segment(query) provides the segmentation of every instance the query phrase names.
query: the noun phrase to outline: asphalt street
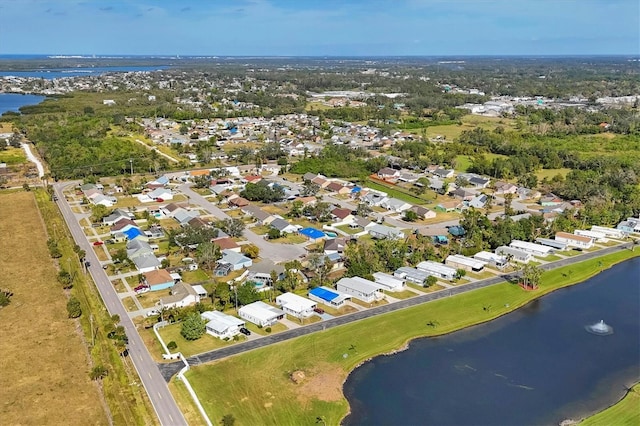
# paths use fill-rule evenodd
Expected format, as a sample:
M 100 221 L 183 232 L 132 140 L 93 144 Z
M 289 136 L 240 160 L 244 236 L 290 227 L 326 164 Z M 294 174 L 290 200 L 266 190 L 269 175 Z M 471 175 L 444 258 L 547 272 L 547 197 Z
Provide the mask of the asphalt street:
M 105 272 L 100 266 L 100 262 L 65 198 L 63 190 L 66 186 L 78 184 L 80 182 L 64 182 L 54 184 L 54 189 L 58 199 L 57 203 L 75 241 L 86 253 L 86 259 L 91 265 L 88 269 L 94 281 L 108 311 L 111 315 L 116 314 L 120 317 L 120 324 L 125 328 L 129 341 L 127 346 L 129 357 L 135 367 L 137 372 L 154 408 L 160 423 L 167 426 L 188 425 L 168 388 L 167 384 L 156 363 L 151 357 L 138 332 L 121 302 L 115 289 Z
M 306 253 L 302 246 L 290 244 L 278 244 L 270 243 L 261 236 L 256 234 L 249 229 L 245 229 L 244 234 L 244 238 L 258 247 L 263 255 L 268 254 L 268 258 L 276 263 L 280 262 L 284 262 L 295 259 Z M 179 185 L 179 191 L 188 196 L 190 204 L 196 204 L 214 216 L 219 219 L 226 219 L 231 217 L 204 197 L 190 189 L 190 184 Z
M 455 287 L 428 294 L 421 295 L 393 303 L 371 308 L 309 325 L 286 331 L 255 340 L 247 341 L 231 346 L 186 358 L 190 365 L 197 365 L 221 359 L 244 352 L 295 338 L 378 315 L 403 309 L 447 297 L 504 282 L 512 281 L 519 276 L 519 272 L 508 274 L 474 282 L 459 287 Z M 632 243 L 627 243 L 620 245 L 586 253 L 541 265 L 542 269 L 549 270 L 572 264 L 630 248 Z M 185 365 L 181 362 L 158 364 L 167 381 Z

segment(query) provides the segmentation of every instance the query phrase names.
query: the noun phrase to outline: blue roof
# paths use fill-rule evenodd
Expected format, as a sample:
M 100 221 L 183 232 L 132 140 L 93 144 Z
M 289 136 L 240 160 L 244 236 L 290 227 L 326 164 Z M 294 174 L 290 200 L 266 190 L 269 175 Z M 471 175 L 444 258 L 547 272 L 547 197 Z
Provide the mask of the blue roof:
M 299 230 L 299 233 L 312 239 L 324 238 L 326 235 L 321 231 L 314 228 L 309 227 Z
M 352 188 L 351 193 L 354 193 L 361 192 L 361 188 L 362 187 L 356 186 Z
M 310 290 L 308 294 L 313 295 L 327 301 L 331 301 L 336 298 L 339 297 L 339 293 L 335 293 L 323 288 L 318 287 Z
M 126 236 L 128 240 L 132 240 L 144 234 L 138 229 L 140 228 L 132 227 L 122 232 L 126 235 Z

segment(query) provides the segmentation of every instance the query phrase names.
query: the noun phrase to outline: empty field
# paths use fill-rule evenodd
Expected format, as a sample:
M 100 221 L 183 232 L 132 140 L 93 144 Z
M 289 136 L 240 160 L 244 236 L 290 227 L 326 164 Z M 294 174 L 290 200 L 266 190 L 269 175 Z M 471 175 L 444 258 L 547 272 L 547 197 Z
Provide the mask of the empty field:
M 47 238 L 32 193 L 20 192 L 0 195 L 0 254 L 0 270 L 4 273 L 1 287 L 11 290 L 14 294 L 10 305 L 0 309 L 0 320 L 3 325 L 2 339 L 0 339 L 0 376 L 2 424 L 42 425 L 60 423 L 94 425 L 108 424 L 102 397 L 96 384 L 89 379 L 89 357 L 75 321 L 67 318 L 66 304 L 67 299 L 56 279 L 56 272 L 45 243 Z

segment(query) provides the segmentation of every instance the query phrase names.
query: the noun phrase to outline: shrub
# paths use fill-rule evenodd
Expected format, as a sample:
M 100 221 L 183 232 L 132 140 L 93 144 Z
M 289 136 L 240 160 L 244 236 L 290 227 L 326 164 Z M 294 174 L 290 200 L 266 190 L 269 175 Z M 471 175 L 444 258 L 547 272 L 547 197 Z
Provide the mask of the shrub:
M 178 346 L 176 342 L 175 341 L 171 341 L 167 344 L 167 348 L 170 350 L 174 350 L 177 349 Z
M 108 370 L 104 367 L 105 366 L 99 365 L 93 368 L 90 373 L 90 378 L 93 380 L 97 380 L 107 376 L 108 374 Z
M 271 327 L 266 327 L 265 330 L 267 333 L 271 333 L 272 330 Z
M 77 318 L 81 316 L 82 312 L 81 306 L 79 300 L 73 296 L 68 300 L 67 305 L 67 309 L 69 318 Z

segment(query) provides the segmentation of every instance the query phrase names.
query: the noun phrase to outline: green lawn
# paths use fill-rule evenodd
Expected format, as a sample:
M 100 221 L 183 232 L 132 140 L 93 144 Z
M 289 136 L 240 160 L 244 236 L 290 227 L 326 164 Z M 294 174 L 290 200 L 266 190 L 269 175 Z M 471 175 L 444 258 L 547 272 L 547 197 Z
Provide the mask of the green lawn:
M 576 271 L 568 275 L 566 270 L 560 269 L 544 273 L 540 287 L 535 291 L 523 291 L 519 286 L 504 283 L 367 319 L 248 352 L 207 365 L 193 366 L 187 376 L 198 394 L 208 396 L 200 400 L 211 419 L 219 419 L 226 414 L 232 414 L 239 424 L 286 425 L 313 425 L 316 418 L 322 417 L 326 424 L 337 425 L 348 411 L 348 405 L 342 394 L 342 385 L 348 373 L 366 359 L 401 347 L 409 340 L 416 337 L 443 334 L 496 318 L 558 288 L 582 281 L 600 271 L 600 262 L 605 267 L 640 254 L 627 250 L 569 266 Z M 305 378 L 302 383 L 295 384 L 290 378 L 291 373 L 299 370 L 304 372 Z M 438 326 L 434 328 L 426 325 L 430 321 L 437 321 Z M 490 303 L 495 307 L 489 311 L 482 308 Z
M 430 202 L 430 200 L 422 199 L 407 193 L 399 190 L 393 187 L 382 184 L 369 180 L 368 179 L 364 185 L 369 188 L 385 192 L 391 197 L 399 199 L 408 203 L 422 205 Z
M 181 323 L 175 323 L 159 329 L 159 333 L 166 344 L 173 340 L 178 345 L 177 350 L 183 353 L 183 355 L 187 357 L 208 351 L 231 345 L 237 342 L 232 339 L 226 341 L 212 336 L 206 333 L 199 339 L 192 341 L 185 340 L 180 333 L 181 329 Z M 245 339 L 244 335 L 240 335 L 239 339 Z
M 358 233 L 363 232 L 363 229 L 358 227 L 359 228 L 352 228 L 348 225 L 337 226 L 336 228 L 350 235 L 353 235 Z
M 8 149 L 0 151 L 0 163 L 5 163 L 9 165 L 21 164 L 27 162 L 26 153 L 20 148 L 7 147 Z
M 202 269 L 198 269 L 193 271 L 185 271 L 181 273 L 182 279 L 185 283 L 199 283 L 210 279 L 209 275 Z
M 564 177 L 565 176 L 566 176 L 571 169 L 567 168 L 560 168 L 558 169 L 544 169 L 540 170 L 535 173 L 539 180 L 546 178 L 550 179 L 559 174 Z
M 591 417 L 586 419 L 579 424 L 581 425 L 588 426 L 611 425 L 616 425 L 620 426 L 624 425 L 633 426 L 640 424 L 640 384 L 636 384 L 620 402 Z
M 407 290 L 403 290 L 405 291 L 399 291 L 395 292 L 389 291 L 384 291 L 385 294 L 396 299 L 400 299 L 400 300 L 409 298 L 414 297 L 417 295 L 415 292 Z

